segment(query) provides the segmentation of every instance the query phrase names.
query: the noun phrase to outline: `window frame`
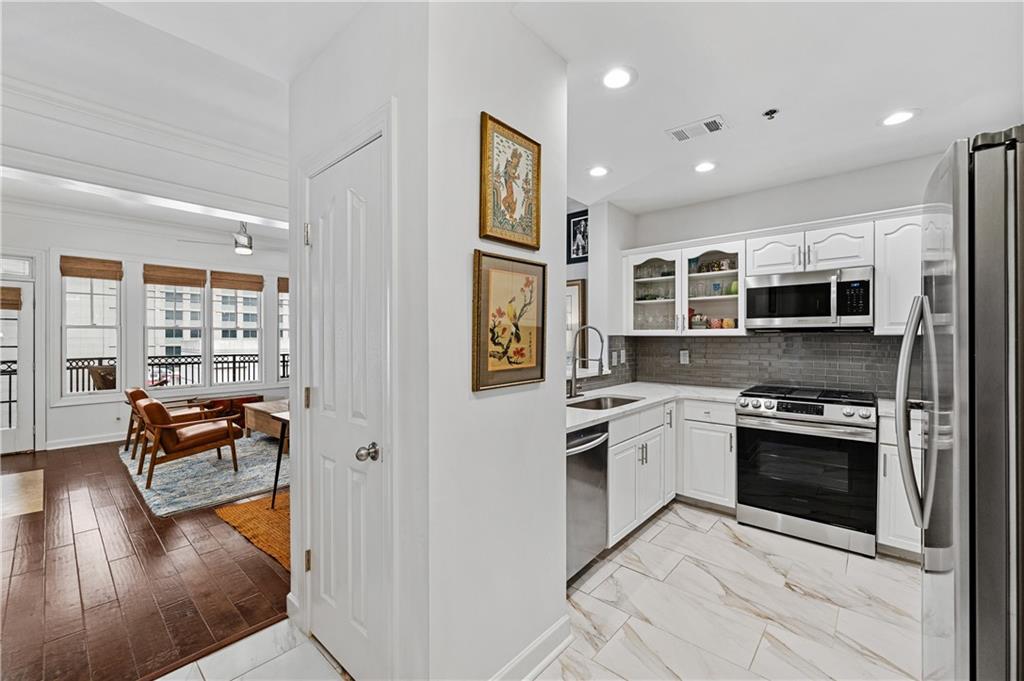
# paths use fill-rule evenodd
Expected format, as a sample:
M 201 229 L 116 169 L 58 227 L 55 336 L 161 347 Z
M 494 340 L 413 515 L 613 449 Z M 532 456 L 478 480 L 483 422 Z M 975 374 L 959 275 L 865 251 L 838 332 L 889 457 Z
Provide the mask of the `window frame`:
M 242 289 L 214 288 L 210 280 L 207 284 L 208 291 L 209 347 L 209 386 L 214 387 L 268 385 L 266 370 L 264 314 L 263 315 L 264 296 L 266 289 L 258 291 L 249 291 Z M 256 302 L 254 307 L 257 317 L 255 330 L 257 334 L 257 348 L 255 353 L 232 353 L 236 354 L 255 354 L 257 358 L 256 373 L 257 379 L 246 381 L 216 382 L 214 362 L 217 353 L 215 349 L 217 340 L 225 340 L 219 333 L 225 330 L 234 330 L 235 336 L 226 340 L 237 341 L 244 339 L 237 331 L 243 330 L 240 310 L 244 307 L 243 302 L 246 292 L 255 294 Z M 229 296 L 234 302 L 232 303 L 234 319 L 231 327 L 216 326 L 214 305 L 217 297 L 216 290 L 231 292 Z
M 117 323 L 113 325 L 68 325 L 67 320 L 67 277 L 62 274 L 58 266 L 56 272 L 59 282 L 58 294 L 60 303 L 58 324 L 60 336 L 60 346 L 57 371 L 60 399 L 71 399 L 94 396 L 108 397 L 117 395 L 123 390 L 124 354 L 124 326 L 125 312 L 124 279 L 117 280 L 111 279 L 107 280 L 92 278 L 72 277 L 78 279 L 87 279 L 91 281 L 115 281 L 115 306 L 117 314 Z M 71 392 L 66 381 L 67 363 L 67 333 L 68 329 L 98 329 L 114 329 L 116 338 L 115 367 L 115 387 L 109 390 L 86 390 Z M 90 283 L 90 318 L 95 314 L 91 304 L 94 293 Z
M 149 296 L 148 287 L 153 286 L 169 286 L 165 284 L 149 284 L 142 282 L 141 330 L 142 340 L 141 366 L 142 378 L 144 383 L 148 381 L 149 363 L 149 344 L 148 335 L 150 331 L 158 331 L 181 330 L 181 336 L 173 339 L 182 342 L 176 346 L 180 349 L 177 354 L 158 356 L 189 357 L 180 351 L 185 341 L 194 340 L 191 332 L 197 328 L 201 331 L 200 342 L 200 382 L 158 386 L 145 385 L 147 391 L 163 391 L 184 390 L 210 387 L 210 365 L 206 322 L 202 315 L 207 313 L 207 307 L 204 301 L 207 297 L 208 282 L 203 287 L 179 286 L 175 288 L 199 289 L 200 323 L 198 327 L 189 326 L 147 325 Z M 193 305 L 192 292 L 179 292 L 181 300 L 174 300 L 173 305 Z M 184 309 L 176 309 L 182 318 L 170 320 L 181 323 L 196 321 L 191 318 L 194 311 L 189 308 L 187 318 Z M 166 323 L 168 310 L 164 309 L 163 320 Z M 162 300 L 167 303 L 166 293 Z M 186 335 L 186 329 L 191 333 Z
M 276 321 L 276 353 L 274 357 L 276 367 L 275 372 L 277 382 L 286 384 L 290 381 L 292 365 L 290 348 L 292 339 L 291 330 L 292 309 L 290 291 L 278 291 L 275 299 Z M 289 370 L 288 376 L 281 376 L 281 358 L 284 353 L 282 349 L 282 330 L 286 332 L 288 340 Z M 287 325 L 282 326 L 282 295 L 285 301 Z

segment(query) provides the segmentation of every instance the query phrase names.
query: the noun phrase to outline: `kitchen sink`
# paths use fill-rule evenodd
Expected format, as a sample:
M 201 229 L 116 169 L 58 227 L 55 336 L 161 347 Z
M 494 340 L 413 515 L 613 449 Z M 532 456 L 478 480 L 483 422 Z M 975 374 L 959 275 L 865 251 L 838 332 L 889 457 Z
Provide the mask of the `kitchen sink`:
M 614 396 L 602 396 L 569 403 L 568 407 L 591 410 L 605 410 L 615 408 L 639 401 L 643 398 L 638 398 Z

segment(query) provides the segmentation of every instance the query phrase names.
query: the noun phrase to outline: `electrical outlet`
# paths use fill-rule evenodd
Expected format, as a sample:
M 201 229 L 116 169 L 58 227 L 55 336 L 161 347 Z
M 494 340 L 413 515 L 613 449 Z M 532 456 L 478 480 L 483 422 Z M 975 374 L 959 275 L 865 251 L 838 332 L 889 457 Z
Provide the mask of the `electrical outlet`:
M 621 364 L 625 365 L 626 363 L 626 353 L 625 349 L 621 349 L 619 352 L 620 362 Z
M 683 365 L 687 365 L 690 363 L 689 350 L 681 350 L 679 353 L 679 363 Z
M 614 351 L 613 350 L 610 354 L 610 364 L 612 367 L 617 366 L 618 362 L 618 354 Z

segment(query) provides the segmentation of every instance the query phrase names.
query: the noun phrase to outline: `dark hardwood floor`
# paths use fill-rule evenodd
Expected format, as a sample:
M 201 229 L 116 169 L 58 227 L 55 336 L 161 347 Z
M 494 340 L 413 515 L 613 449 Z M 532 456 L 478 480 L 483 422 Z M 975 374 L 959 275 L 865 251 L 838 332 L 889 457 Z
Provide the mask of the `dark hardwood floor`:
M 166 518 L 155 517 L 143 503 L 118 455 L 116 443 L 2 457 L 0 467 L 2 474 L 44 469 L 44 511 L 2 519 L 0 530 L 1 583 L 0 673 L 4 681 L 49 679 L 114 680 L 156 676 L 283 618 L 289 585 L 289 573 L 208 509 Z

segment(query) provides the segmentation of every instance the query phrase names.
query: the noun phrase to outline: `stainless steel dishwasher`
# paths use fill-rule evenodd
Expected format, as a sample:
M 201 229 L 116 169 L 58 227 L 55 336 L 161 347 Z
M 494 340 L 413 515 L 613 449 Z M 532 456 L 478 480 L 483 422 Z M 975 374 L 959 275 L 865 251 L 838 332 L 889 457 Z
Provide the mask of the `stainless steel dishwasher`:
M 606 547 L 607 533 L 607 474 L 608 428 L 607 423 L 603 423 L 567 434 L 566 439 L 567 521 L 567 580 L 581 570 Z

